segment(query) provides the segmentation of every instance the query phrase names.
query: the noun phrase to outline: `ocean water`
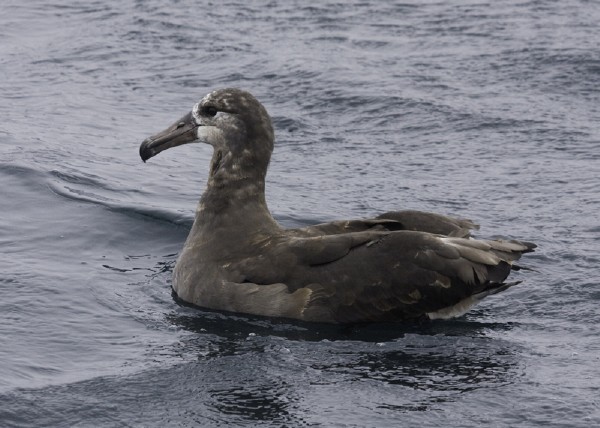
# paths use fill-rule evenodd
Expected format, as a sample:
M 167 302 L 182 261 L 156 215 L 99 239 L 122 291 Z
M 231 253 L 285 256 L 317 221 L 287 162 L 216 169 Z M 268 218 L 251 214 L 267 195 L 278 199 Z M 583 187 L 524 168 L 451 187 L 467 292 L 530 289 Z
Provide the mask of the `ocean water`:
M 0 427 L 324 426 L 329 427 L 449 426 L 458 427 L 587 427 L 600 425 L 600 89 L 600 3 L 593 1 L 320 2 L 206 1 L 124 1 L 6 0 L 0 6 Z M 211 148 L 195 144 L 170 150 L 143 165 L 137 152 L 141 140 L 175 121 L 207 92 L 228 85 L 250 90 L 270 110 L 276 131 L 276 145 L 267 182 L 267 199 L 275 218 L 288 227 L 344 218 L 360 218 L 395 209 L 418 209 L 474 219 L 482 226 L 478 237 L 513 237 L 537 242 L 539 249 L 522 260 L 532 270 L 515 275 L 524 283 L 489 299 L 458 320 L 417 325 L 321 326 L 210 312 L 182 305 L 171 294 L 171 271 L 188 232 L 208 171 Z

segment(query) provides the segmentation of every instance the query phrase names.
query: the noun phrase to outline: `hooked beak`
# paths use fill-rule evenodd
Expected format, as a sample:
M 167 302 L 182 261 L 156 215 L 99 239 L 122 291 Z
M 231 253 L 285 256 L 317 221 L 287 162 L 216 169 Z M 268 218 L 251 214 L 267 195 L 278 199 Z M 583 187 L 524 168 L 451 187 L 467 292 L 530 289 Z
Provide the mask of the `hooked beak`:
M 192 142 L 197 139 L 197 129 L 200 125 L 197 124 L 191 112 L 190 112 L 165 130 L 158 133 L 144 140 L 139 149 L 140 156 L 144 162 L 159 153 L 169 148 Z

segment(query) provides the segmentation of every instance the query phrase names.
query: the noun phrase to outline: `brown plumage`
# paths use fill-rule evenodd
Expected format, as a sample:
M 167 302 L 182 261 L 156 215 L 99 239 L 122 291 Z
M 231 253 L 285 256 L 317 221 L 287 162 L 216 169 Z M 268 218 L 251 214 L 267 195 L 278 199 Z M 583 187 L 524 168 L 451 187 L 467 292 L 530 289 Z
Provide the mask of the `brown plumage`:
M 180 298 L 198 306 L 227 311 L 332 323 L 406 320 L 420 317 L 447 318 L 459 315 L 485 296 L 504 290 L 515 283 L 505 283 L 514 262 L 525 252 L 532 251 L 535 245 L 527 242 L 494 240 L 477 240 L 470 238 L 470 231 L 479 227 L 468 220 L 459 220 L 440 215 L 415 211 L 388 212 L 373 219 L 339 221 L 295 229 L 283 229 L 272 217 L 267 207 L 264 194 L 265 178 L 274 140 L 271 121 L 264 107 L 249 93 L 235 89 L 223 89 L 207 94 L 187 115 L 164 131 L 144 141 L 139 150 L 144 161 L 168 148 L 196 141 L 211 144 L 214 148 L 207 188 L 200 201 L 195 221 L 174 269 L 173 288 Z

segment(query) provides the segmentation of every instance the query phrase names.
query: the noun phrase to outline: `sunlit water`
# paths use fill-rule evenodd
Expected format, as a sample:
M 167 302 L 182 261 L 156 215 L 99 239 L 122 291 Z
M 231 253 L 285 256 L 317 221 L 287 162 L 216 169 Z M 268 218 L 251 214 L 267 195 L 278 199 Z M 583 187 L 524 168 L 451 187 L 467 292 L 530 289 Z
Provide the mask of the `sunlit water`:
M 229 2 L 157 1 L 93 2 L 8 0 L 0 5 L 0 426 L 314 426 L 339 427 L 436 426 L 594 426 L 600 424 L 600 274 L 598 270 L 600 244 L 600 5 L 591 1 L 536 2 L 338 2 Z M 405 326 L 326 327 L 213 313 L 180 305 L 170 293 L 171 270 L 192 222 L 195 206 L 204 186 L 211 152 L 208 146 L 192 145 L 170 150 L 143 165 L 137 154 L 140 141 L 182 116 L 208 90 L 232 85 L 252 91 L 273 115 L 277 140 L 268 180 L 267 198 L 274 216 L 288 227 L 341 218 L 361 218 L 391 209 L 414 208 L 472 218 L 483 226 L 478 236 L 508 236 L 535 241 L 540 249 L 523 260 L 533 270 L 517 276 L 524 283 L 488 300 L 460 320 Z

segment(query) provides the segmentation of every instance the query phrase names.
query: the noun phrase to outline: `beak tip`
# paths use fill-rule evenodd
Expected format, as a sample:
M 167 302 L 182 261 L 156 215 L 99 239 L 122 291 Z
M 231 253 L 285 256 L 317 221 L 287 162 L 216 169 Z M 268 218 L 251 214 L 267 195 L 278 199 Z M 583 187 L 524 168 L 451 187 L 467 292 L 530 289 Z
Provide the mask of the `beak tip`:
M 144 163 L 153 156 L 152 150 L 151 149 L 147 147 L 146 142 L 145 140 L 140 147 L 139 152 L 139 154 L 141 158 Z

